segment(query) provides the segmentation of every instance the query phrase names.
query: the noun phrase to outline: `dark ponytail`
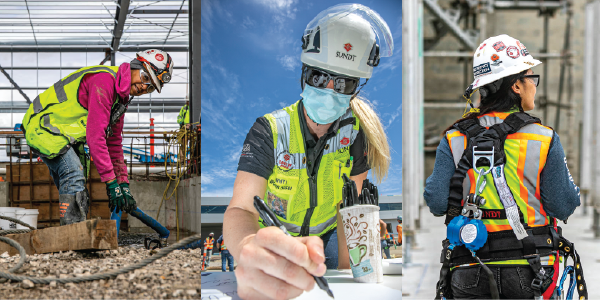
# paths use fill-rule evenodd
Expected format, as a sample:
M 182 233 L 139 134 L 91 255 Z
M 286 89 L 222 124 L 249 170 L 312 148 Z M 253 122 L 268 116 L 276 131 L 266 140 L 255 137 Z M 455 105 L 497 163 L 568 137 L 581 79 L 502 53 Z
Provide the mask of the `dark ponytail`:
M 479 112 L 473 112 L 469 113 L 464 117 L 458 120 L 451 126 L 444 130 L 443 135 L 448 131 L 453 129 L 454 124 L 467 119 L 475 119 L 479 116 L 493 112 L 506 112 L 517 109 L 521 112 L 524 112 L 521 103 L 521 97 L 513 91 L 512 86 L 518 81 L 524 82 L 525 76 L 528 70 L 526 70 L 519 73 L 502 78 L 502 83 L 496 92 L 492 93 L 486 93 L 487 95 L 481 99 L 479 107 Z M 487 84 L 479 89 L 489 89 Z

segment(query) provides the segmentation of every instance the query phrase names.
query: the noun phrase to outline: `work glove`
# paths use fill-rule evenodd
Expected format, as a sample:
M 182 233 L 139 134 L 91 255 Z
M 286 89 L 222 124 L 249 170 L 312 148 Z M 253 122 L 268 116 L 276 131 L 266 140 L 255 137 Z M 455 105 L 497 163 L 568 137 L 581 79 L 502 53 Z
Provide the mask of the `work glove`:
M 125 199 L 123 193 L 123 192 L 116 179 L 113 180 L 106 183 L 107 194 L 109 198 L 109 208 L 111 212 L 119 213 L 120 211 L 124 210 L 125 203 Z
M 125 203 L 123 210 L 129 214 L 137 208 L 136 202 L 133 197 L 130 191 L 129 185 L 130 184 L 125 182 L 120 184 L 121 189 L 124 195 Z

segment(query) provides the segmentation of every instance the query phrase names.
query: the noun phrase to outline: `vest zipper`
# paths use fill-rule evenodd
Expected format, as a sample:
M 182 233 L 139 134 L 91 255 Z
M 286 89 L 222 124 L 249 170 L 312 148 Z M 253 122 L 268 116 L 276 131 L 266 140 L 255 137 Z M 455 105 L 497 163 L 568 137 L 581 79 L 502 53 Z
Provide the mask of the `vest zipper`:
M 310 226 L 310 221 L 315 208 L 318 204 L 317 200 L 316 177 L 316 176 L 312 177 L 309 177 L 308 184 L 309 182 L 310 198 L 310 206 L 306 213 L 300 232 L 300 236 L 307 236 L 311 233 L 309 232 Z

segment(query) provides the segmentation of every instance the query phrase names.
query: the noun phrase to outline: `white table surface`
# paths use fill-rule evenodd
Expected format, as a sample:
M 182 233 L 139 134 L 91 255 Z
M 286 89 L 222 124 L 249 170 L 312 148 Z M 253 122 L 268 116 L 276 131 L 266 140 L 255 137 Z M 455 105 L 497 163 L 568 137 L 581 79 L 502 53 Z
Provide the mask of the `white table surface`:
M 332 291 L 336 299 L 366 299 L 389 300 L 397 300 L 402 299 L 402 275 L 384 275 L 384 282 L 379 284 L 373 283 L 355 283 L 350 270 L 327 270 L 325 276 Z M 234 272 L 204 272 L 201 277 L 201 288 L 202 300 L 215 299 L 224 299 L 241 300 L 237 294 L 237 284 Z M 315 289 L 309 292 L 305 292 L 295 300 L 331 300 L 329 296 L 315 285 Z M 220 291 L 222 296 L 216 296 Z

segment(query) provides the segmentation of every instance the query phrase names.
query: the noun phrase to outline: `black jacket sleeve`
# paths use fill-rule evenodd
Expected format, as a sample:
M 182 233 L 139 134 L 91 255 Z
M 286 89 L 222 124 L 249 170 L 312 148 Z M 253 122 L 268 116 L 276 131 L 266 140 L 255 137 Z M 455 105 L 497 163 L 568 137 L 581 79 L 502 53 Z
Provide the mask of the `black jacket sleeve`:
M 275 165 L 272 132 L 268 120 L 264 117 L 259 117 L 251 128 L 245 139 L 239 161 L 237 170 L 252 173 L 267 179 L 271 174 Z

